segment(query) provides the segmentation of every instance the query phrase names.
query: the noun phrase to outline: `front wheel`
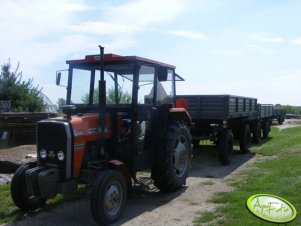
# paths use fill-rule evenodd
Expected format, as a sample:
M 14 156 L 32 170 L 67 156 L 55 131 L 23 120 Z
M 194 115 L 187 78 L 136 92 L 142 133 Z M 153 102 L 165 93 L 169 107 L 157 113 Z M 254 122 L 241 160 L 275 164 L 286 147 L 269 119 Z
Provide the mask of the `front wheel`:
M 106 225 L 111 224 L 115 222 L 120 219 L 122 213 L 125 207 L 127 198 L 127 186 L 126 181 L 123 175 L 120 171 L 116 170 L 106 170 L 100 172 L 94 183 L 91 196 L 91 211 L 94 219 L 101 225 Z
M 44 198 L 36 196 L 29 195 L 26 188 L 25 173 L 28 170 L 36 166 L 36 163 L 27 163 L 29 164 L 24 164 L 19 167 L 14 174 L 14 175 L 11 182 L 11 194 L 13 202 L 21 209 L 24 211 L 34 210 L 39 208 L 45 204 L 46 200 L 46 198 Z
M 152 177 L 154 181 L 155 186 L 159 188 L 162 192 L 168 192 L 175 191 L 185 184 L 189 172 L 191 161 L 191 137 L 188 129 L 184 122 L 175 121 L 168 124 L 166 131 L 165 139 L 161 149 L 158 153 L 156 157 L 157 164 L 153 168 L 152 173 Z

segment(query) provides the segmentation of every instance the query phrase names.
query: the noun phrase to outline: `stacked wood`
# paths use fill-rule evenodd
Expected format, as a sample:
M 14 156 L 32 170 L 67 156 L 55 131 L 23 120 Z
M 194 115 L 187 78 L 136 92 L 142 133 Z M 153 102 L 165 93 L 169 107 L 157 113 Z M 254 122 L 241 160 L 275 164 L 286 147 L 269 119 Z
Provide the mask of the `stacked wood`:
M 36 144 L 36 125 L 38 121 L 56 116 L 56 114 L 50 113 L 46 113 L 35 112 L 31 113 L 4 113 L 0 114 L 0 147 L 11 147 L 28 144 Z

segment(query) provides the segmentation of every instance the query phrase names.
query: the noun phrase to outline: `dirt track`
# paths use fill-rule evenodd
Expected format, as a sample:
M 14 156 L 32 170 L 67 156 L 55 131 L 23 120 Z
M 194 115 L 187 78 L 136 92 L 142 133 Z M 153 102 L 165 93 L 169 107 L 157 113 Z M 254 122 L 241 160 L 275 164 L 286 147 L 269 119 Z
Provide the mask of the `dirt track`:
M 190 176 L 187 180 L 187 185 L 177 192 L 170 194 L 161 194 L 153 185 L 147 174 L 140 175 L 139 180 L 141 184 L 135 186 L 133 192 L 129 198 L 126 208 L 121 220 L 114 224 L 115 226 L 120 225 L 128 226 L 143 225 L 192 225 L 195 218 L 200 212 L 212 211 L 218 206 L 207 201 L 217 193 L 232 190 L 227 183 L 227 179 L 238 176 L 243 170 L 247 170 L 256 161 L 260 161 L 266 158 L 253 154 L 241 154 L 237 153 L 233 156 L 233 160 L 229 166 L 223 166 L 219 163 L 216 150 L 210 148 L 208 149 L 198 149 L 194 151 L 194 156 Z M 45 211 L 41 211 L 33 216 L 27 216 L 21 221 L 10 225 L 22 226 L 37 225 L 69 225 L 92 225 L 97 225 L 94 221 L 90 212 L 89 194 L 87 197 L 73 202 L 65 203 L 53 209 Z M 287 128 L 287 123 L 280 127 Z
M 214 210 L 216 205 L 206 201 L 218 192 L 232 190 L 226 183 L 226 179 L 236 174 L 240 171 L 244 169 L 258 158 L 253 154 L 235 154 L 231 165 L 227 166 L 222 166 L 218 160 L 216 150 L 207 150 L 197 150 L 194 157 L 190 176 L 187 180 L 187 185 L 177 192 L 170 194 L 163 194 L 156 189 L 153 185 L 147 174 L 140 175 L 139 180 L 142 184 L 134 186 L 134 190 L 128 200 L 127 206 L 121 220 L 113 225 L 124 225 L 126 226 L 135 225 L 192 225 L 196 215 L 201 212 Z M 87 198 L 64 204 L 49 211 L 42 211 L 33 216 L 27 216 L 24 220 L 10 225 L 22 226 L 37 225 L 92 225 L 97 225 L 93 220 L 90 210 L 89 194 Z

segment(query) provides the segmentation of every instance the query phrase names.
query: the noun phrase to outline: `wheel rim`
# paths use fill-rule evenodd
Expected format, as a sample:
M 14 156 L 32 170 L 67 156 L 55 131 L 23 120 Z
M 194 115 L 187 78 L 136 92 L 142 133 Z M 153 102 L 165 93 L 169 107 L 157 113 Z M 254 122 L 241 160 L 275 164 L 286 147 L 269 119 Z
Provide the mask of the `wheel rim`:
M 185 174 L 189 159 L 189 155 L 188 151 L 186 138 L 182 135 L 180 135 L 177 140 L 175 144 L 174 153 L 173 151 L 174 166 L 174 170 L 175 174 L 177 177 L 181 177 Z
M 105 204 L 104 202 L 106 212 L 110 215 L 115 215 L 119 210 L 120 209 L 123 197 L 121 184 L 118 182 L 116 181 L 109 185 L 108 185 L 105 196 Z

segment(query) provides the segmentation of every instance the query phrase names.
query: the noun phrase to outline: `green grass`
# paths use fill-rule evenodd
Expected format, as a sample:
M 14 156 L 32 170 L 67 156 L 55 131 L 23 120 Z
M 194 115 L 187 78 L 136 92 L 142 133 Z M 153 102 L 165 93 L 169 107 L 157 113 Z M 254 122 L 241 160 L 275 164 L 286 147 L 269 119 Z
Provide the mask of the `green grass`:
M 26 215 L 32 215 L 42 211 L 48 210 L 65 202 L 73 201 L 73 200 L 84 197 L 87 195 L 88 186 L 84 185 L 79 185 L 78 191 L 64 196 L 60 194 L 58 194 L 55 198 L 48 200 L 46 206 L 43 207 L 43 208 L 36 211 L 31 211 L 26 213 L 22 211 L 17 207 L 15 205 L 12 200 L 10 190 L 10 184 L 5 184 L 7 185 L 0 185 L 0 225 L 4 224 L 5 223 L 13 222 L 21 219 Z
M 195 226 L 201 226 L 203 222 L 204 223 L 209 222 L 214 220 L 219 216 L 214 213 L 210 212 L 203 212 L 199 217 L 194 220 L 194 222 Z
M 220 193 L 210 201 L 221 205 L 215 212 L 210 214 L 213 216 L 221 215 L 222 217 L 218 218 L 218 223 L 214 224 L 215 221 L 209 217 L 203 218 L 202 214 L 195 219 L 195 225 L 203 225 L 206 221 L 206 225 L 211 225 L 236 226 L 255 226 L 274 225 L 261 220 L 253 216 L 246 208 L 246 201 L 251 195 L 263 193 L 276 195 L 284 198 L 291 202 L 295 207 L 298 213 L 296 219 L 287 225 L 301 225 L 301 215 L 300 217 L 301 202 L 301 126 L 280 131 L 273 127 L 270 135 L 270 139 L 262 144 L 252 147 L 250 151 L 266 156 L 265 160 L 256 162 L 248 171 L 228 182 L 235 188 L 233 192 Z

